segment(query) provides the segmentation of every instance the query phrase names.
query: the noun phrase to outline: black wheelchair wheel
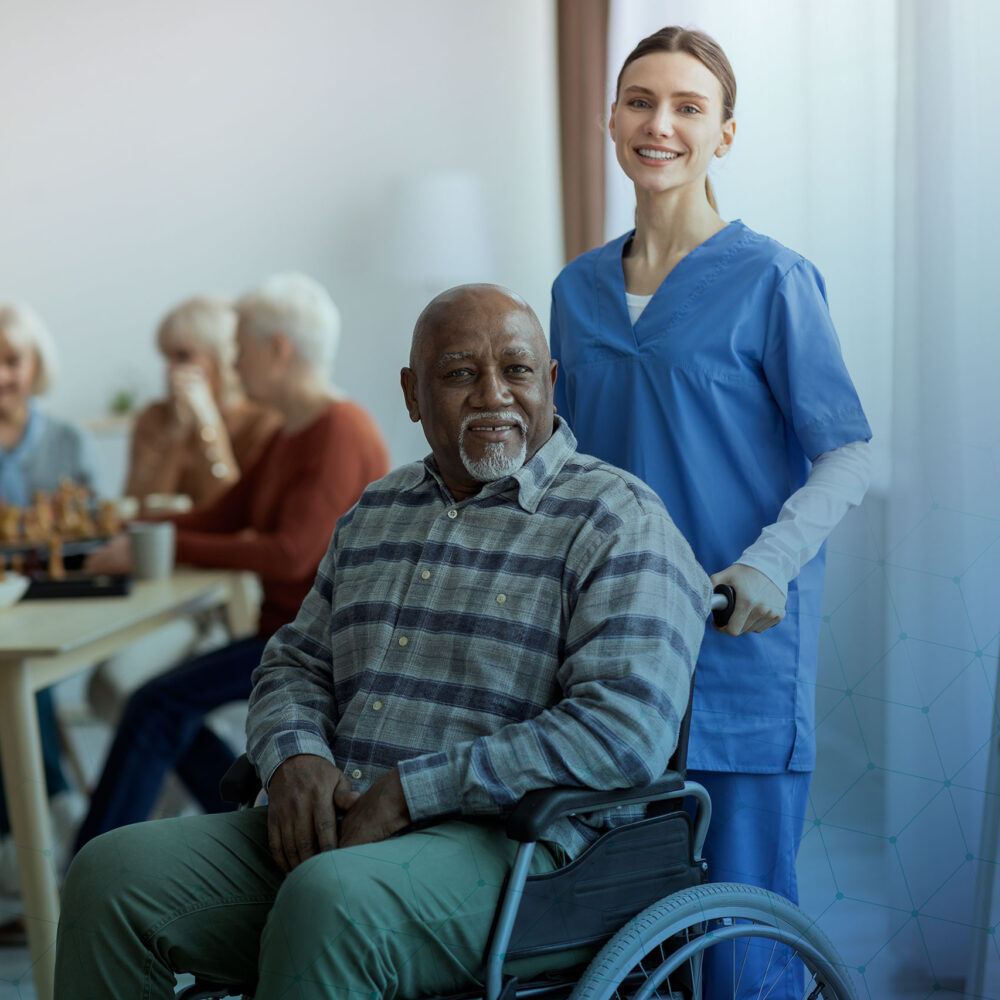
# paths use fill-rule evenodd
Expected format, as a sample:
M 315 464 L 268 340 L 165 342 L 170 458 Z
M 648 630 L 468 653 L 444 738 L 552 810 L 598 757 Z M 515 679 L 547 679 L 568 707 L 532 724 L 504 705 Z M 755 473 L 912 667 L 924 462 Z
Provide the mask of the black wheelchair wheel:
M 856 1000 L 856 994 L 840 958 L 824 933 L 797 907 L 784 898 L 758 887 L 731 883 L 709 883 L 675 893 L 650 906 L 622 928 L 600 951 L 578 981 L 570 1000 L 751 1000 L 788 994 L 786 987 L 795 981 L 797 960 L 804 966 L 804 987 L 795 986 L 794 996 L 808 1000 Z M 709 955 L 713 964 L 727 968 L 706 993 L 705 976 Z M 747 973 L 754 964 L 758 971 Z

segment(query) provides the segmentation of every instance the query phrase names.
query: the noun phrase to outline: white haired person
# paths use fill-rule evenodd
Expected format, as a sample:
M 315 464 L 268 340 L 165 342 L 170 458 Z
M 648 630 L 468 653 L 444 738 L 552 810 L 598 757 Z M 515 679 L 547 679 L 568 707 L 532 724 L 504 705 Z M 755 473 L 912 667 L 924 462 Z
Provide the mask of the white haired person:
M 257 666 L 266 641 L 279 626 L 293 619 L 312 583 L 337 519 L 354 505 L 366 486 L 389 470 L 387 449 L 373 420 L 364 409 L 332 389 L 329 376 L 339 336 L 339 313 L 324 288 L 307 276 L 288 274 L 273 277 L 238 300 L 237 369 L 250 398 L 277 411 L 285 423 L 264 446 L 257 460 L 228 491 L 206 508 L 169 517 L 176 525 L 176 560 L 190 565 L 251 570 L 260 576 L 263 592 L 259 633 L 189 660 L 143 685 L 128 701 L 77 842 L 77 849 L 100 832 L 148 818 L 166 774 L 173 769 L 206 812 L 228 809 L 218 796 L 218 781 L 234 758 L 230 748 L 203 724 L 206 714 L 226 703 L 249 698 L 252 670 Z M 107 549 L 90 557 L 90 568 L 112 572 L 128 564 L 128 547 L 120 537 Z
M 0 502 L 21 507 L 31 504 L 36 491 L 55 491 L 65 477 L 90 488 L 95 477 L 89 442 L 79 429 L 46 413 L 35 400 L 50 388 L 56 372 L 56 350 L 51 335 L 34 309 L 24 303 L 0 303 Z M 36 694 L 46 786 L 55 806 L 54 813 L 57 829 L 70 821 L 70 800 L 67 782 L 61 766 L 59 741 L 51 690 L 46 688 Z M 0 834 L 4 839 L 0 854 L 0 891 L 16 892 L 13 851 L 7 849 L 10 828 L 3 791 L 0 783 Z
M 282 422 L 276 411 L 247 398 L 235 368 L 237 315 L 234 305 L 218 297 L 198 296 L 181 302 L 167 313 L 156 331 L 156 344 L 166 364 L 166 398 L 151 403 L 138 415 L 132 436 L 125 493 L 142 501 L 148 511 L 186 508 L 173 505 L 177 499 L 198 508 L 219 497 L 248 469 Z M 128 697 L 143 683 L 223 637 L 212 632 L 204 616 L 176 618 L 99 665 L 90 678 L 87 694 L 91 709 L 108 724 L 116 726 Z
M 166 398 L 151 404 L 138 416 L 132 438 L 126 493 L 141 500 L 164 495 L 187 497 L 197 507 L 220 496 L 247 469 L 280 423 L 276 412 L 247 398 L 235 369 L 237 315 L 233 305 L 221 299 L 201 295 L 180 303 L 164 317 L 156 333 L 156 344 L 166 363 Z

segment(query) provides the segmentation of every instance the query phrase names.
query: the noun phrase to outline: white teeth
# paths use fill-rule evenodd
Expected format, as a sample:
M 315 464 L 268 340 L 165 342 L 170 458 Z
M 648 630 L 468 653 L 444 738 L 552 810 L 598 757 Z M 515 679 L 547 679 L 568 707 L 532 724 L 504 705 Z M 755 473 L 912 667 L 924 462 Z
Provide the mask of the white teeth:
M 669 160 L 676 159 L 680 153 L 641 148 L 638 151 L 639 155 L 649 158 L 663 160 Z

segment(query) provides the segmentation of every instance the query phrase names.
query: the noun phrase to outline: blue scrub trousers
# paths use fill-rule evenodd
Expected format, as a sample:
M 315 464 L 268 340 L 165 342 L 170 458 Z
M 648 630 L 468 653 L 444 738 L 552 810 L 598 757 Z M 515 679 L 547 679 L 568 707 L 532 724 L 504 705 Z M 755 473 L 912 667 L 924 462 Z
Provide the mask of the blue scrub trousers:
M 713 810 L 704 852 L 709 868 L 709 881 L 746 883 L 766 888 L 797 904 L 796 858 L 805 821 L 812 772 L 784 772 L 776 774 L 748 774 L 689 770 L 686 777 L 703 785 L 711 797 Z M 797 958 L 769 992 L 773 977 L 784 969 L 789 953 L 773 953 L 769 945 L 748 951 L 744 967 L 742 954 L 737 950 L 737 974 L 747 989 L 738 993 L 739 1000 L 751 1000 L 766 995 L 769 1000 L 802 1000 L 805 974 Z M 725 984 L 719 996 L 731 997 L 734 978 L 731 949 L 714 948 L 705 964 L 706 997 L 713 998 L 713 983 Z M 760 990 L 762 977 L 766 977 L 769 985 Z
M 250 698 L 252 672 L 259 663 L 266 642 L 258 638 L 243 639 L 187 661 L 147 683 L 133 694 L 125 708 L 87 816 L 78 834 L 74 853 L 98 834 L 149 818 L 167 773 L 173 769 L 206 813 L 219 813 L 236 807 L 221 800 L 217 784 L 235 758 L 230 748 L 203 724 L 206 714 L 225 704 Z

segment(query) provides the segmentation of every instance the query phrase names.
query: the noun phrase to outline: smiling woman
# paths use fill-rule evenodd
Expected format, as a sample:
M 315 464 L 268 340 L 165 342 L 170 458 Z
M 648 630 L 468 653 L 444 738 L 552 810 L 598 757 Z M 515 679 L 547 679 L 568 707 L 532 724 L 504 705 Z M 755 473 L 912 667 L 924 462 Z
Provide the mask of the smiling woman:
M 734 142 L 736 85 L 728 59 L 714 40 L 699 32 L 669 26 L 642 40 L 623 63 L 609 127 L 619 165 L 635 189 L 635 229 L 567 265 L 553 286 L 551 343 L 565 376 L 556 387 L 555 400 L 583 450 L 637 474 L 657 491 L 715 584 L 730 584 L 737 592 L 736 611 L 723 631 L 708 629 L 697 665 L 688 773 L 709 789 L 716 813 L 706 848 L 713 879 L 752 882 L 796 900 L 795 862 L 815 755 L 813 715 L 824 539 L 867 489 L 869 426 L 844 365 L 827 307 L 823 279 L 809 261 L 776 242 L 718 214 L 706 174 L 712 161 L 727 154 Z M 727 980 L 733 972 L 714 960 L 710 975 Z M 772 991 L 775 1000 L 801 995 Z

